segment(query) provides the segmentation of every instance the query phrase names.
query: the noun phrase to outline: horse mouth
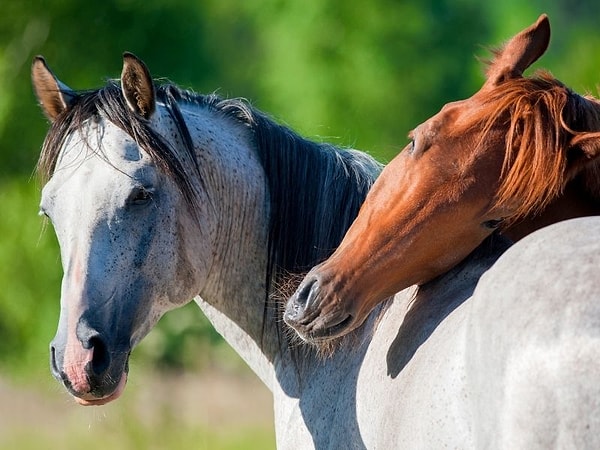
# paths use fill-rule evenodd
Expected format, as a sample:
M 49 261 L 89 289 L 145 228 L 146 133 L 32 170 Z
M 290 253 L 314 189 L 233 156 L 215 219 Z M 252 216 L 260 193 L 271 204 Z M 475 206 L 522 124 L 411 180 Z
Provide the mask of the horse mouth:
M 124 371 L 122 375 L 118 384 L 113 392 L 101 397 L 97 397 L 90 393 L 79 395 L 72 395 L 77 403 L 83 406 L 99 406 L 104 405 L 120 397 L 124 390 L 127 382 L 127 371 Z
M 306 342 L 314 344 L 321 344 L 341 337 L 351 331 L 351 327 L 354 322 L 354 318 L 350 313 L 343 318 L 331 321 L 329 321 L 324 318 L 318 318 L 310 325 L 303 327 L 294 327 L 299 336 Z

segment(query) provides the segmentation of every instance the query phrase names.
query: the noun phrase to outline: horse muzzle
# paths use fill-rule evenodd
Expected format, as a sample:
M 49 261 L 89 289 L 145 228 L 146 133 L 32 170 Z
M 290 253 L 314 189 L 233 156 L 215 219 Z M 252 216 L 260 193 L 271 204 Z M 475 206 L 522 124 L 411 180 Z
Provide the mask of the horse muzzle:
M 52 373 L 57 380 L 62 383 L 79 404 L 86 405 L 102 405 L 118 398 L 124 390 L 127 381 L 128 365 L 130 350 L 121 351 L 111 348 L 99 334 L 93 334 L 85 340 L 75 339 L 67 339 L 65 344 L 61 346 L 61 340 L 57 336 L 50 346 L 50 361 Z
M 322 295 L 319 279 L 307 276 L 298 288 L 295 294 L 288 300 L 284 314 L 284 322 L 296 331 L 300 338 L 307 342 L 316 344 L 337 338 L 347 333 L 354 322 L 353 315 L 341 307 L 340 302 L 332 302 L 330 298 Z

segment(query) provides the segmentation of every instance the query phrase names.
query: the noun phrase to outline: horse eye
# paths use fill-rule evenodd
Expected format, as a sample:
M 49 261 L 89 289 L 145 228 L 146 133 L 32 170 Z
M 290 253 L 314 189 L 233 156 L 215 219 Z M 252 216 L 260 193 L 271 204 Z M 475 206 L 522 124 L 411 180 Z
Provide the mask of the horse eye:
M 417 133 L 418 127 L 408 133 L 408 137 L 410 140 L 409 146 L 408 148 L 408 152 L 410 155 L 414 155 L 418 149 L 417 144 Z
M 409 135 L 410 141 L 410 142 L 406 151 L 411 155 L 414 154 L 416 146 L 415 139 L 411 132 L 411 135 Z
M 483 222 L 482 225 L 486 228 L 491 229 L 495 229 L 499 227 L 502 223 L 504 220 L 504 218 L 499 218 L 501 219 L 494 219 Z
M 144 205 L 150 202 L 153 196 L 152 191 L 146 188 L 142 187 L 135 188 L 130 197 L 130 203 L 137 205 Z

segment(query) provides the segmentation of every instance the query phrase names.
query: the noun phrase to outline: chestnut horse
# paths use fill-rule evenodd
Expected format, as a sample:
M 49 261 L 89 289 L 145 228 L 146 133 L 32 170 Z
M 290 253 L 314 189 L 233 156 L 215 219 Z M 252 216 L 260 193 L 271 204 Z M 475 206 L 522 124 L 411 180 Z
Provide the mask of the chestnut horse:
M 522 73 L 544 53 L 549 43 L 550 25 L 544 14 L 534 24 L 511 39 L 490 61 L 484 86 L 470 98 L 445 105 L 440 112 L 417 127 L 410 134 L 411 142 L 384 170 L 369 193 L 357 218 L 332 256 L 309 272 L 287 305 L 285 320 L 307 341 L 325 341 L 345 334 L 359 326 L 378 303 L 411 285 L 421 285 L 446 272 L 462 260 L 496 229 L 515 241 L 541 227 L 567 218 L 600 214 L 600 103 L 597 99 L 578 95 L 544 71 L 528 78 Z

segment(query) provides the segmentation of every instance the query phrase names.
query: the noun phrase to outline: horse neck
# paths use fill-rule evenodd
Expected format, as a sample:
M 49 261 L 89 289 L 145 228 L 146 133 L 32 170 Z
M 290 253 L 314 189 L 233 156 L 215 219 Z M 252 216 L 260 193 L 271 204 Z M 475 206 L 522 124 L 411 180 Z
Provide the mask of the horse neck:
M 196 219 L 198 224 L 183 228 L 188 232 L 186 237 L 188 258 L 192 274 L 199 274 L 195 300 L 215 328 L 268 386 L 271 370 L 271 364 L 262 348 L 272 348 L 271 341 L 276 341 L 276 334 L 267 330 L 264 334 L 262 324 L 266 291 L 265 278 L 267 263 L 268 205 L 264 174 L 259 160 L 251 146 L 248 131 L 222 115 L 203 106 L 192 104 L 181 104 L 181 111 L 191 138 L 195 154 L 197 173 L 190 169 L 190 175 L 203 210 Z M 168 124 L 173 120 L 166 113 L 159 119 Z
M 201 171 L 202 185 L 197 189 L 209 191 L 207 201 L 212 204 L 217 216 L 212 263 L 209 279 L 196 300 L 215 327 L 262 379 L 269 386 L 274 363 L 288 365 L 294 362 L 294 355 L 289 350 L 279 309 L 269 295 L 289 279 L 288 275 L 305 271 L 329 255 L 337 246 L 354 218 L 381 166 L 373 159 L 358 152 L 337 149 L 308 141 L 257 112 L 247 122 L 240 122 L 234 104 L 228 104 L 228 114 L 217 114 L 211 110 L 188 111 L 187 128 L 191 131 Z
M 598 176 L 597 168 L 594 166 L 567 184 L 562 194 L 544 208 L 544 210 L 537 214 L 528 216 L 518 221 L 501 233 L 515 242 L 537 230 L 555 223 L 573 218 L 597 215 L 600 215 L 600 200 L 590 189 L 587 179 L 593 175 Z M 596 190 L 593 186 L 591 190 Z

